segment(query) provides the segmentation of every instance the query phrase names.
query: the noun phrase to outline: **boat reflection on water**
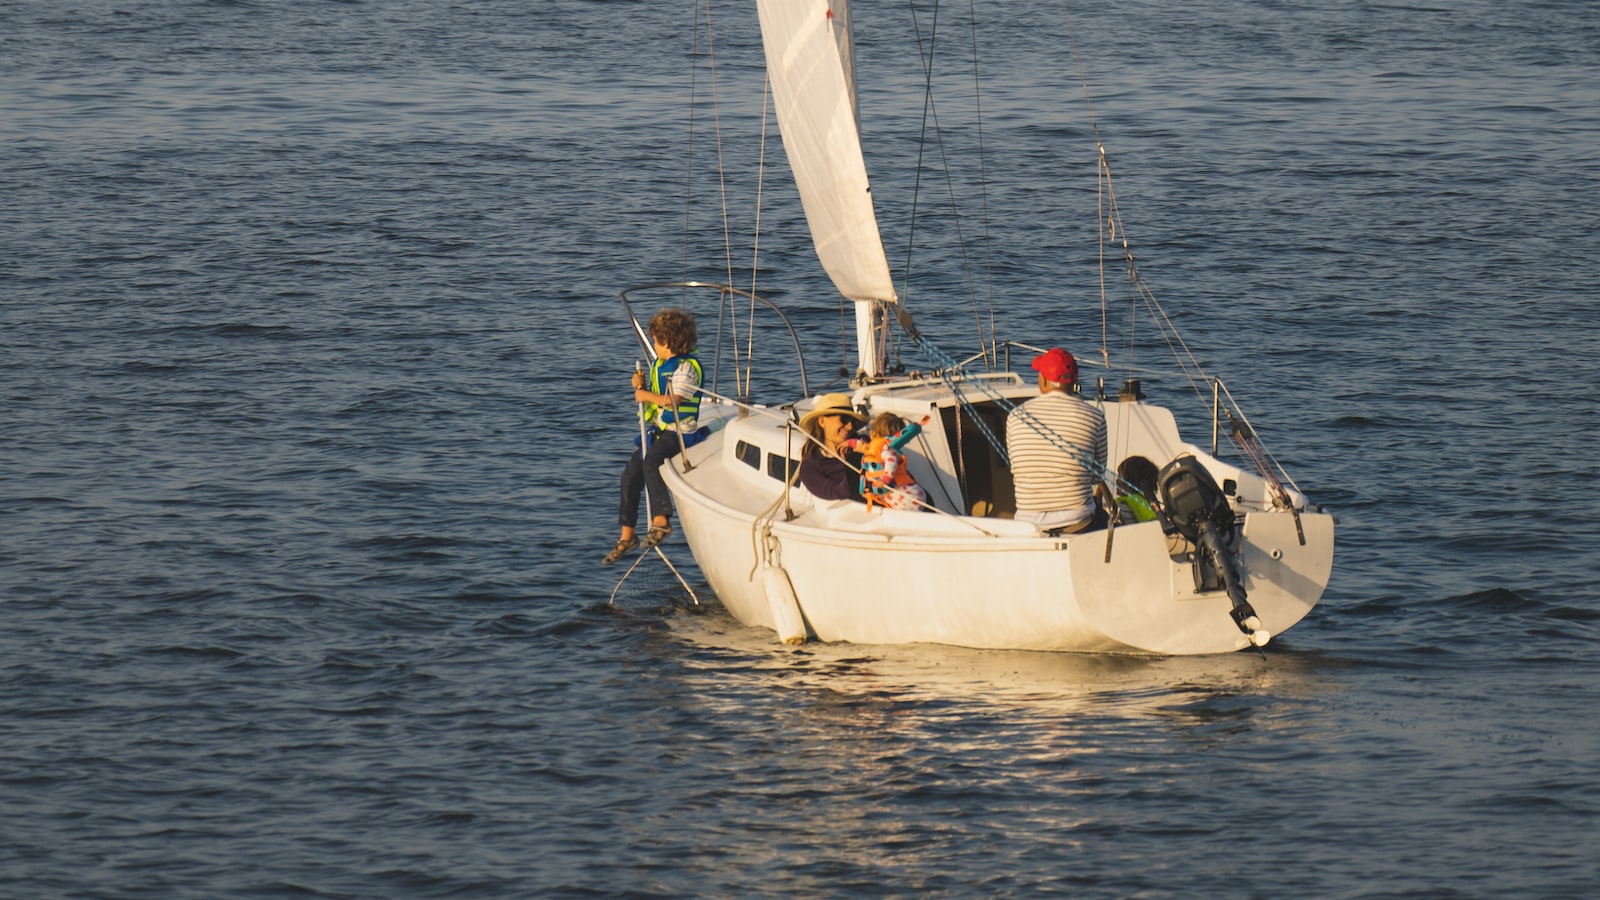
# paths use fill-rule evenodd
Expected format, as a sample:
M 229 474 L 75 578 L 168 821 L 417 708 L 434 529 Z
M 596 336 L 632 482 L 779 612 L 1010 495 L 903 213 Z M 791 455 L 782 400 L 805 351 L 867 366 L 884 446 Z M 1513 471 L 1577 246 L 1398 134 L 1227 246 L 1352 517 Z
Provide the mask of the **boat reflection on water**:
M 695 648 L 682 659 L 690 685 L 705 679 L 704 697 L 746 703 L 746 690 L 780 690 L 803 695 L 805 701 L 792 711 L 805 717 L 858 716 L 875 706 L 883 707 L 884 723 L 967 715 L 1048 719 L 1058 723 L 1075 722 L 1095 732 L 1118 722 L 1164 722 L 1216 729 L 1280 727 L 1284 704 L 1298 710 L 1334 688 L 1320 673 L 1319 657 L 1282 651 L 1201 657 L 1153 657 L 970 649 L 943 645 L 865 645 L 846 643 L 813 643 L 797 649 L 774 644 L 767 629 L 744 626 L 716 607 L 706 614 L 673 616 L 669 635 Z M 1005 740 L 993 734 L 974 736 L 986 740 Z
M 641 648 L 648 658 L 629 682 L 631 745 L 620 753 L 649 754 L 652 774 L 623 833 L 643 842 L 692 855 L 705 873 L 756 893 L 827 894 L 843 880 L 919 894 L 948 892 L 952 867 L 969 870 L 975 856 L 991 859 L 980 894 L 1005 895 L 1009 853 L 1060 861 L 1063 887 L 1096 873 L 1072 871 L 1088 846 L 1112 842 L 1120 859 L 1156 859 L 1175 835 L 1259 827 L 1258 807 L 1250 802 L 1225 807 L 1251 814 L 1219 811 L 1215 792 L 1266 794 L 1268 807 L 1315 802 L 1297 782 L 1283 782 L 1285 748 L 1313 745 L 1330 730 L 1323 700 L 1332 690 L 1315 655 L 1278 652 L 1161 658 L 966 649 L 940 645 L 776 644 L 766 628 L 742 625 L 714 603 L 655 618 Z M 1142 866 L 1121 876 L 1139 882 Z

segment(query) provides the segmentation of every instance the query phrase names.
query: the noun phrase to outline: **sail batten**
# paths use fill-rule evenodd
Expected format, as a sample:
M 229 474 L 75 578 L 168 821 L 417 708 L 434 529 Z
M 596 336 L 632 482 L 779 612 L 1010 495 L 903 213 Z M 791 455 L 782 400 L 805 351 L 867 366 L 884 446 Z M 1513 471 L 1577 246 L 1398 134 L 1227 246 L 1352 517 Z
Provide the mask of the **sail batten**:
M 758 0 L 759 16 L 776 111 L 783 142 L 821 265 L 844 297 L 858 302 L 895 300 L 894 289 L 873 206 L 860 138 L 847 0 Z

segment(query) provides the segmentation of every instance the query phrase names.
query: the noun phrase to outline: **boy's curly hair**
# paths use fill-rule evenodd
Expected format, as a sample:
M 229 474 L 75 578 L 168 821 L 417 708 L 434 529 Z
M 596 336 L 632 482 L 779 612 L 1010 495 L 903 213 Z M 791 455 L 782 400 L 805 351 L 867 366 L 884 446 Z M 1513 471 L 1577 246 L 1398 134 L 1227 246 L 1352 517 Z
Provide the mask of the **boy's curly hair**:
M 649 322 L 647 331 L 651 338 L 667 346 L 674 356 L 684 355 L 693 351 L 698 344 L 697 327 L 692 315 L 680 309 L 667 308 L 660 311 Z

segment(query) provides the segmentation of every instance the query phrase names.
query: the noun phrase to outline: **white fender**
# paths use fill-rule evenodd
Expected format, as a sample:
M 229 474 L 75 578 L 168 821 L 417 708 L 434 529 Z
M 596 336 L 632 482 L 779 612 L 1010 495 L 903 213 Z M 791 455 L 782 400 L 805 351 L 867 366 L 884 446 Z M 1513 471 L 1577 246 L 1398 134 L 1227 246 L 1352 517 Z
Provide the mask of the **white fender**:
M 780 566 L 768 564 L 762 567 L 762 584 L 771 608 L 774 627 L 779 637 L 785 644 L 796 645 L 804 644 L 807 639 L 807 628 L 801 612 L 795 592 L 785 570 Z

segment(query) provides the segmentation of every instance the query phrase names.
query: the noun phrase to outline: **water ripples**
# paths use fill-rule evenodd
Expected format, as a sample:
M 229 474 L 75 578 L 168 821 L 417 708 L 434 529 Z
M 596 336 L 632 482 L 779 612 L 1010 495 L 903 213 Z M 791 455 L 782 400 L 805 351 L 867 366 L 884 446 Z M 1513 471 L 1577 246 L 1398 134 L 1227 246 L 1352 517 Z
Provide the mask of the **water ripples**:
M 1596 251 L 1584 241 L 1599 164 L 1585 67 L 1595 54 L 1578 3 L 1349 10 L 1138 3 L 1072 10 L 1136 252 L 1157 290 L 1306 490 L 1341 517 L 1334 581 L 1322 606 L 1262 655 L 1156 660 L 827 645 L 791 650 L 691 599 L 663 566 L 643 566 L 611 596 L 621 572 L 599 570 L 631 408 L 619 391 L 638 352 L 614 293 L 721 253 L 720 226 L 686 219 L 679 149 L 687 10 L 648 3 L 127 3 L 8 8 L 0 42 L 0 221 L 7 303 L 0 307 L 0 587 L 7 599 L 0 876 L 27 896 L 981 895 L 1580 895 L 1595 882 L 1597 613 L 1581 393 L 1597 372 Z M 1075 171 L 1092 157 L 1072 72 L 1038 60 L 1060 34 L 1000 23 L 1018 71 L 987 75 L 994 266 L 1010 338 L 1077 344 L 1094 330 L 1092 250 L 1092 192 Z M 764 238 L 760 286 L 798 316 L 816 388 L 837 362 L 838 310 L 808 248 Z M 749 22 L 717 7 L 733 188 L 755 186 L 754 146 L 731 133 L 760 114 L 759 94 L 733 96 L 756 48 Z M 974 316 L 943 244 L 919 245 L 911 299 L 925 333 L 959 344 Z M 884 162 L 873 174 L 892 260 L 905 259 L 908 184 Z M 865 111 L 881 158 L 908 155 L 921 104 Z M 765 225 L 793 233 L 801 213 L 776 168 L 767 171 Z M 883 67 L 885 43 L 862 39 L 861 66 Z M 1145 390 L 1172 400 L 1179 384 L 1155 376 Z

